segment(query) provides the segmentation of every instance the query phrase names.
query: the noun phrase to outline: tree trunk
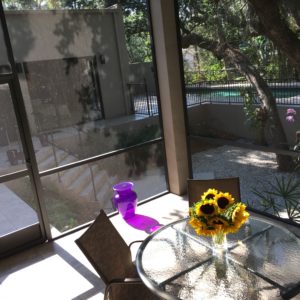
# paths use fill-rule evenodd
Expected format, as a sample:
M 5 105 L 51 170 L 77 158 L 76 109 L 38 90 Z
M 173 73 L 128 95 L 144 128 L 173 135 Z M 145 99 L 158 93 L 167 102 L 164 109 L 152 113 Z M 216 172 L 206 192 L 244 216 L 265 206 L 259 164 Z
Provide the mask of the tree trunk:
M 246 57 L 239 51 L 227 45 L 225 52 L 225 54 L 231 61 L 239 71 L 245 75 L 247 79 L 255 88 L 262 102 L 263 107 L 267 108 L 272 125 L 270 127 L 271 139 L 271 143 L 273 147 L 280 149 L 288 149 L 288 145 L 286 136 L 282 125 L 280 120 L 275 97 L 274 97 L 265 81 L 256 70 L 250 63 Z M 291 171 L 294 167 L 293 161 L 291 156 L 276 154 L 277 161 L 278 167 L 281 171 Z

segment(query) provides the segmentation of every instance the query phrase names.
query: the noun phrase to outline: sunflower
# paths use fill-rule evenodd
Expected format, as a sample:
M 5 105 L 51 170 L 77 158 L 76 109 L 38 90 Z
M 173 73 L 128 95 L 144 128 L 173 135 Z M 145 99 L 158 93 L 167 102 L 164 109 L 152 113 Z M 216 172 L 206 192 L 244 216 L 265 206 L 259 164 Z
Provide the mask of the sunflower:
M 241 224 L 232 224 L 232 225 L 227 227 L 225 231 L 227 235 L 229 233 L 234 233 L 238 231 L 241 226 Z
M 220 192 L 214 198 L 219 208 L 219 211 L 222 212 L 226 210 L 230 205 L 234 203 L 235 199 L 233 198 L 231 194 L 226 192 L 227 193 Z
M 237 203 L 232 213 L 232 220 L 233 224 L 231 228 L 230 227 L 230 232 L 235 232 L 246 222 L 249 217 L 249 213 L 246 210 L 246 205 L 242 203 Z
M 215 227 L 207 226 L 201 226 L 197 228 L 195 228 L 195 232 L 199 235 L 211 236 L 217 233 L 218 231 Z
M 208 225 L 213 226 L 217 228 L 223 227 L 222 228 L 229 226 L 229 222 L 223 217 L 219 216 L 215 216 L 211 217 L 208 221 Z
M 194 228 L 195 232 L 199 235 L 212 236 L 212 237 L 223 236 L 229 233 L 236 233 L 248 218 L 249 214 L 246 210 L 246 205 L 242 203 L 235 203 L 235 200 L 231 194 L 227 192 L 218 191 L 215 189 L 210 188 L 201 196 L 201 200 L 193 205 L 189 211 L 190 218 L 189 222 L 190 226 Z
M 232 219 L 233 223 L 237 223 L 236 222 L 244 224 L 247 219 L 248 219 L 249 215 L 249 214 L 246 210 L 246 205 L 242 203 L 237 203 L 235 208 L 232 214 Z
M 198 202 L 195 206 L 195 212 L 197 216 L 211 216 L 215 214 L 218 210 L 218 208 L 215 201 L 213 200 L 203 200 L 205 201 Z
M 198 228 L 202 226 L 201 220 L 200 222 L 197 218 L 191 217 L 189 221 L 189 224 L 194 228 Z
M 211 188 L 209 189 L 204 193 L 203 194 L 201 197 L 202 200 L 207 200 L 214 199 L 214 198 L 218 193 L 219 192 L 215 189 L 211 189 Z

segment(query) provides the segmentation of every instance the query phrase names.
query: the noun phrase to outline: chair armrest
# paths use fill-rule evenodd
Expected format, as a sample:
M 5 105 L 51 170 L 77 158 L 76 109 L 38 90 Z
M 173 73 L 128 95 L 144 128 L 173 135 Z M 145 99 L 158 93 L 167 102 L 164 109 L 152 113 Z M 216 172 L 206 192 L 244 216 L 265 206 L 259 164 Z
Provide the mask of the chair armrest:
M 144 241 L 142 240 L 138 240 L 134 241 L 129 244 L 129 247 L 130 249 L 132 245 L 136 243 L 141 243 Z
M 141 243 L 144 241 L 142 240 L 138 240 L 131 242 L 129 245 L 130 250 L 133 264 L 135 265 L 135 259 L 138 249 L 138 247 L 133 247 L 131 246 L 138 244 L 136 243 Z

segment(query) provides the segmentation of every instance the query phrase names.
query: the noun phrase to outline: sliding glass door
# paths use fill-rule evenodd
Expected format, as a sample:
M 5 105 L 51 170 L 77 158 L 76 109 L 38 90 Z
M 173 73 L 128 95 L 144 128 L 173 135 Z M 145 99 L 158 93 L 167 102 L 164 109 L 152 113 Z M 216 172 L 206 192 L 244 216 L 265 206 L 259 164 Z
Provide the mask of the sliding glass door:
M 29 244 L 41 242 L 46 239 L 46 233 L 40 222 L 41 218 L 41 207 L 38 203 L 37 191 L 39 185 L 38 180 L 34 180 L 34 163 L 33 149 L 29 139 L 26 143 L 25 131 L 28 126 L 25 117 L 21 118 L 23 106 L 13 58 L 10 52 L 10 42 L 7 34 L 3 11 L 1 11 L 0 44 L 1 51 L 0 62 L 0 166 L 0 257 L 4 256 L 12 251 L 15 251 Z
M 165 167 L 164 142 L 161 128 L 159 104 L 156 84 L 146 1 L 142 1 L 138 4 L 124 1 L 122 6 L 113 1 L 86 2 L 52 1 L 39 2 L 33 1 L 3 1 L 4 13 L 12 48 L 10 52 L 15 61 L 15 70 L 13 83 L 17 83 L 17 94 L 20 99 L 14 106 L 9 91 L 9 84 L 3 85 L 3 96 L 0 89 L 0 97 L 4 104 L 1 118 L 0 143 L 3 143 L 3 155 L 7 156 L 6 163 L 10 169 L 19 170 L 18 177 L 7 183 L 8 188 L 24 202 L 35 216 L 35 223 L 41 218 L 44 229 L 39 231 L 43 237 L 49 240 L 85 226 L 95 218 L 102 208 L 108 213 L 115 212 L 112 186 L 121 181 L 133 181 L 140 202 L 168 191 Z M 4 71 L 8 68 L 6 62 L 1 62 L 0 66 Z M 6 53 L 1 43 L 0 48 L 0 58 Z M 18 115 L 14 120 L 10 117 L 14 112 Z M 23 139 L 18 137 L 18 129 Z M 142 22 L 144 26 L 139 26 L 138 22 Z

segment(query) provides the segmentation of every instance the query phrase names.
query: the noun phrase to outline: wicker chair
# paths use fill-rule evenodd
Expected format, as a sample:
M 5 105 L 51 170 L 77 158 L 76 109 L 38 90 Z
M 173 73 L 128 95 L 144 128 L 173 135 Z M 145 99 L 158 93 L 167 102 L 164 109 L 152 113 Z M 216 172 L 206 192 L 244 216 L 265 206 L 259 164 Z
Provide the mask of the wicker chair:
M 210 188 L 214 188 L 221 191 L 225 192 L 229 192 L 235 199 L 236 203 L 241 201 L 240 190 L 240 185 L 239 178 L 237 177 L 233 177 L 231 178 L 214 179 L 204 180 L 192 179 L 188 179 L 187 183 L 188 185 L 188 194 L 189 206 L 191 207 L 195 202 L 199 201 L 202 194 Z
M 104 300 L 136 300 L 141 299 L 145 300 L 160 299 L 151 292 L 143 283 L 137 273 L 136 268 L 132 260 L 130 248 L 124 241 L 102 209 L 100 213 L 88 229 L 75 241 L 106 285 Z

